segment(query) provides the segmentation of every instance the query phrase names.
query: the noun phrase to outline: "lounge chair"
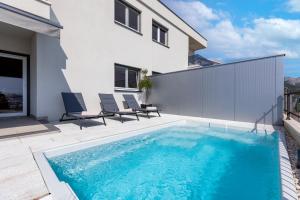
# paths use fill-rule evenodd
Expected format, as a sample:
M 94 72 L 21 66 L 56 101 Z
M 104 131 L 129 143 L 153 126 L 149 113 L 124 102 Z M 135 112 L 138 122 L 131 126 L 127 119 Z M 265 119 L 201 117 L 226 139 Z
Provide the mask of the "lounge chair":
M 129 108 L 130 108 L 134 111 L 145 113 L 147 114 L 148 118 L 150 118 L 149 113 L 153 112 L 157 113 L 160 118 L 160 114 L 158 109 L 154 107 L 146 108 L 141 108 L 137 101 L 136 100 L 134 96 L 135 95 L 124 94 L 123 96 Z
M 86 115 L 81 112 L 83 112 L 87 111 L 83 98 L 82 94 L 80 93 L 66 93 L 64 92 L 61 94 L 63 99 L 65 110 L 66 111 L 62 116 L 60 120 L 60 121 L 75 120 L 79 120 L 80 122 L 80 129 L 82 129 L 82 124 L 83 120 L 89 119 L 93 119 L 102 118 L 103 120 L 104 125 L 106 126 L 106 121 L 105 123 L 104 115 L 100 114 L 96 115 Z M 65 116 L 69 118 L 68 119 L 64 119 Z
M 102 112 L 105 114 L 119 115 L 121 121 L 123 124 L 124 119 L 121 117 L 124 115 L 135 115 L 138 121 L 139 121 L 139 119 L 136 111 L 120 111 L 118 106 L 115 100 L 113 95 L 111 94 L 99 94 L 99 95 L 101 102 Z

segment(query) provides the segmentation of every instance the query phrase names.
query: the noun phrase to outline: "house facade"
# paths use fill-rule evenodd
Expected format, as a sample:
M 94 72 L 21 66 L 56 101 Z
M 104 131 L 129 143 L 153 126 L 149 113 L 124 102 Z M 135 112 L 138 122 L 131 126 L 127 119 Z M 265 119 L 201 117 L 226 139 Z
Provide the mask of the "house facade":
M 88 110 L 97 113 L 101 110 L 97 93 L 114 93 L 120 106 L 123 106 L 121 94 L 126 93 L 140 94 L 137 87 L 141 69 L 147 69 L 149 74 L 164 73 L 186 69 L 188 65 L 188 57 L 196 51 L 207 47 L 207 40 L 158 0 L 91 0 L 87 1 L 83 0 L 72 1 L 68 0 L 54 0 L 50 2 L 45 0 L 1 0 L 0 7 L 0 117 L 21 116 L 32 115 L 38 119 L 57 120 L 64 111 L 61 92 L 82 92 Z

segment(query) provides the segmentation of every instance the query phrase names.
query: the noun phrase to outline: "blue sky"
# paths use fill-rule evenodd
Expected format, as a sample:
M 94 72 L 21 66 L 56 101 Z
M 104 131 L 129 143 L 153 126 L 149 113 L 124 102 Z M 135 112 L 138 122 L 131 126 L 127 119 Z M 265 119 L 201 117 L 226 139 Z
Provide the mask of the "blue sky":
M 169 7 L 190 24 L 205 37 L 208 39 L 208 48 L 204 50 L 199 51 L 200 54 L 208 58 L 218 60 L 222 62 L 229 62 L 235 60 L 281 54 L 287 54 L 284 59 L 285 65 L 285 76 L 300 77 L 300 0 L 206 0 L 161 0 Z

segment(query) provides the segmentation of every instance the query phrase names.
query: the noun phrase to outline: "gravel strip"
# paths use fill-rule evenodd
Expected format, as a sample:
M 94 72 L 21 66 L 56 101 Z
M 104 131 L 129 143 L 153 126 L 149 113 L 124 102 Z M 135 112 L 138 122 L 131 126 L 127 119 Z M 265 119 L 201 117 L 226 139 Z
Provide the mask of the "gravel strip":
M 293 171 L 294 179 L 295 180 L 298 197 L 299 200 L 300 200 L 300 169 L 297 169 L 297 149 L 300 149 L 300 147 L 296 142 L 294 138 L 286 131 L 285 134 L 287 146 L 287 150 L 290 158 L 291 166 Z

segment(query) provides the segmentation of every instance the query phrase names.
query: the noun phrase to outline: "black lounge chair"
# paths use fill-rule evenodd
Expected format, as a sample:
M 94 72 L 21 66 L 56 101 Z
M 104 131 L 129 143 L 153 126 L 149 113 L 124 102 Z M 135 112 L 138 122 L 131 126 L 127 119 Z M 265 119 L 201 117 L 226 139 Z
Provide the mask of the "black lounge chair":
M 99 96 L 101 101 L 101 104 L 102 112 L 105 114 L 119 115 L 121 122 L 123 123 L 124 120 L 123 120 L 122 116 L 125 115 L 135 115 L 138 121 L 139 121 L 139 119 L 136 111 L 120 111 L 113 95 L 111 94 L 101 94 L 100 92 Z
M 104 115 L 100 114 L 96 115 L 83 115 L 82 112 L 87 111 L 83 98 L 82 94 L 80 93 L 67 93 L 63 92 L 62 95 L 63 100 L 65 109 L 66 112 L 63 114 L 60 120 L 60 121 L 75 120 L 79 120 L 80 122 L 80 129 L 82 129 L 82 121 L 86 119 L 93 119 L 102 118 L 103 120 L 104 125 L 106 126 L 106 121 L 105 123 Z M 64 119 L 65 116 L 69 118 L 68 119 Z
M 124 94 L 123 96 L 125 100 L 125 101 L 129 108 L 130 108 L 134 111 L 145 113 L 146 113 L 148 118 L 150 118 L 149 113 L 153 112 L 157 113 L 160 118 L 160 114 L 158 109 L 157 108 L 153 109 L 141 108 L 137 101 L 136 100 L 134 96 L 135 95 Z

